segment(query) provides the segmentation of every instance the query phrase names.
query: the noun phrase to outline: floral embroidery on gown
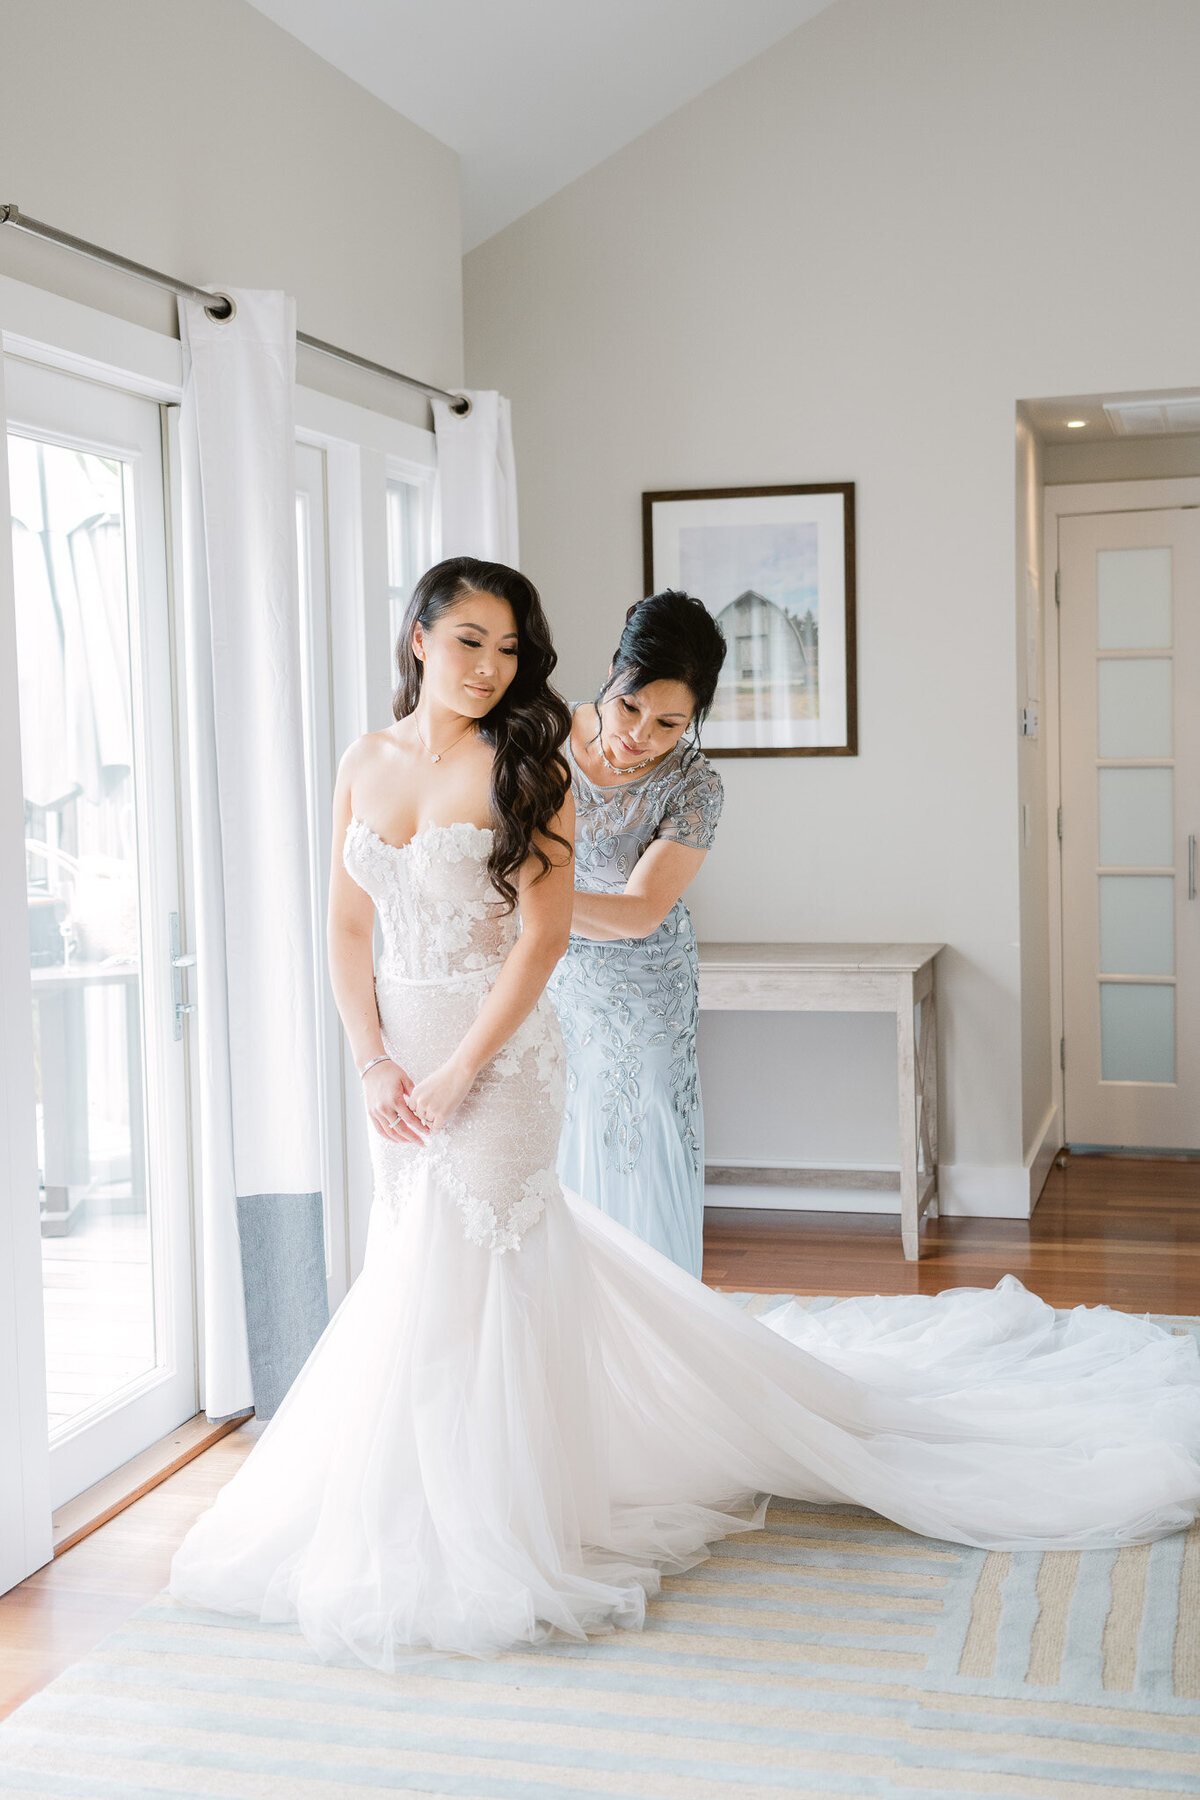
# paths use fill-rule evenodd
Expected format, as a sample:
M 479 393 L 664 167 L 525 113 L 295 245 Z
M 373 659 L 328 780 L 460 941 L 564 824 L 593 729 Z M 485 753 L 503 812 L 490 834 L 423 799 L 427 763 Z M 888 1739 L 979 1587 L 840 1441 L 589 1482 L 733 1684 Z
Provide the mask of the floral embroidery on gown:
M 765 1495 L 869 1507 L 920 1533 L 992 1548 L 1091 1548 L 1140 1542 L 1186 1525 L 1200 1508 L 1200 1361 L 1193 1341 L 1103 1307 L 1056 1314 L 1009 1276 L 994 1289 L 848 1301 L 814 1317 L 791 1305 L 754 1320 L 557 1182 L 553 1172 L 561 1109 L 563 1050 L 553 1008 L 545 997 L 434 1141 L 401 1147 L 372 1134 L 376 1186 L 363 1269 L 247 1459 L 175 1553 L 169 1590 L 181 1603 L 295 1625 L 323 1658 L 353 1656 L 384 1670 L 418 1647 L 487 1655 L 507 1646 L 639 1626 L 663 1574 L 701 1562 L 714 1539 L 761 1522 Z M 516 936 L 486 878 L 489 834 L 473 826 L 428 827 L 405 847 L 389 846 L 357 822 L 346 835 L 345 864 L 377 904 L 385 940 L 377 987 L 385 1041 L 418 1080 L 461 1038 Z
M 694 1275 L 701 1273 L 704 1190 L 704 1132 L 697 1057 L 698 957 L 691 917 L 681 898 L 653 934 L 641 939 L 594 941 L 575 934 L 550 983 L 567 1049 L 567 1095 L 558 1167 L 562 1182 Z M 650 774 L 611 789 L 589 781 L 567 745 L 576 804 L 576 887 L 589 893 L 620 893 L 649 844 L 662 838 L 707 850 L 714 840 L 723 802 L 722 779 L 707 760 L 682 743 Z

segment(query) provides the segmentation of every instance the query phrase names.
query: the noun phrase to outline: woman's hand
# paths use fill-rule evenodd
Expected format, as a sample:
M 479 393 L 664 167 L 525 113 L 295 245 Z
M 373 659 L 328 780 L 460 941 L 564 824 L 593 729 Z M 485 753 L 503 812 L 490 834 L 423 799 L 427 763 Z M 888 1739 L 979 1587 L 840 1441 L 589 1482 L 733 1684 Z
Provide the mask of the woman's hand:
M 419 1143 L 424 1141 L 425 1129 L 412 1111 L 410 1100 L 414 1085 L 400 1066 L 390 1060 L 377 1063 L 362 1079 L 369 1119 L 380 1135 L 394 1142 Z
M 409 1106 L 422 1126 L 432 1134 L 441 1131 L 469 1093 L 478 1072 L 468 1065 L 451 1058 L 412 1088 L 409 1097 Z

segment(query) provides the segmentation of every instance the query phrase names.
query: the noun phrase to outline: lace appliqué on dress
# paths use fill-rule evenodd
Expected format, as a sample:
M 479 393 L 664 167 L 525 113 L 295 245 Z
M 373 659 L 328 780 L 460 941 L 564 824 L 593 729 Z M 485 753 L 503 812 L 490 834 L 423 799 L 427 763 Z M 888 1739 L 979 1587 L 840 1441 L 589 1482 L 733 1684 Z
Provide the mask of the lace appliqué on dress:
M 552 1003 L 545 997 L 480 1074 L 467 1097 L 444 1130 L 417 1147 L 375 1138 L 376 1201 L 396 1220 L 425 1183 L 440 1201 L 455 1204 L 462 1215 L 464 1238 L 477 1246 L 499 1252 L 515 1249 L 562 1189 L 554 1165 L 565 1090 L 565 1062 L 561 1033 Z M 423 1073 L 461 1038 L 487 993 L 487 981 L 467 981 L 446 989 L 438 1017 L 447 1030 L 442 1043 L 410 1035 L 408 1052 L 395 1051 L 402 1067 Z M 416 1021 L 428 1018 L 433 995 L 426 989 L 409 1015 Z
M 519 1247 L 523 1236 L 542 1216 L 549 1200 L 558 1197 L 561 1183 L 554 1169 L 542 1169 L 525 1178 L 519 1195 L 499 1212 L 490 1201 L 471 1191 L 459 1175 L 447 1153 L 435 1150 L 429 1153 L 428 1164 L 454 1198 L 463 1216 L 464 1236 L 469 1243 L 500 1253 Z
M 486 868 L 493 833 L 474 824 L 428 825 L 405 845 L 392 845 L 356 818 L 346 834 L 346 868 L 375 901 L 384 941 L 376 972 L 376 993 L 385 1050 L 415 1083 L 445 1063 L 469 1030 L 518 934 L 519 920 L 491 886 Z M 445 1129 L 425 1143 L 397 1142 L 371 1133 L 377 1206 L 397 1221 L 419 1193 L 437 1207 L 457 1206 L 467 1242 L 497 1252 L 516 1248 L 562 1189 L 554 1169 L 566 1079 L 562 1039 L 552 1002 L 545 995 L 483 1071 Z

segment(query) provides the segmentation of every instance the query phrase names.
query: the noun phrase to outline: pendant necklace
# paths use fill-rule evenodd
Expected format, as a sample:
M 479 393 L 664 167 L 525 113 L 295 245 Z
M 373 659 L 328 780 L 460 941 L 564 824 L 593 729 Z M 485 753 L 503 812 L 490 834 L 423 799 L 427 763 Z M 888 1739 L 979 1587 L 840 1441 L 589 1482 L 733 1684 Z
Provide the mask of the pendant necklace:
M 610 772 L 623 776 L 637 772 L 647 767 L 657 759 L 656 755 L 652 755 L 640 762 L 623 767 L 613 764 L 604 749 L 602 730 L 598 732 L 596 740 L 602 760 Z
M 435 764 L 439 762 L 453 748 L 475 729 L 475 721 L 471 722 L 462 733 L 441 751 L 435 753 L 425 740 L 421 731 L 419 724 L 414 714 L 413 723 L 420 743 Z

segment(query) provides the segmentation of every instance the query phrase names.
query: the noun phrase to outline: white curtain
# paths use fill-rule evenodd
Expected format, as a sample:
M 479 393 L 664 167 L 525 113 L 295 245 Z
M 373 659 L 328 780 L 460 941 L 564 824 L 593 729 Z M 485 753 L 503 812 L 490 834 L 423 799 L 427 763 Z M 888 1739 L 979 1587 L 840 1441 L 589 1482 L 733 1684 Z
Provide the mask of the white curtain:
M 247 1409 L 270 1416 L 328 1318 L 321 1197 L 312 933 L 297 589 L 294 424 L 295 304 L 280 293 L 228 290 L 237 310 L 229 321 L 212 321 L 198 303 L 180 302 L 185 378 L 181 420 L 190 776 L 195 846 L 197 1044 L 200 1106 L 199 1158 L 204 1295 L 206 1410 L 214 1419 Z
M 468 392 L 472 410 L 465 416 L 454 412 L 448 402 L 433 400 L 438 459 L 438 488 L 441 531 L 440 554 L 443 558 L 466 555 L 519 567 L 516 483 L 509 400 L 494 391 Z

